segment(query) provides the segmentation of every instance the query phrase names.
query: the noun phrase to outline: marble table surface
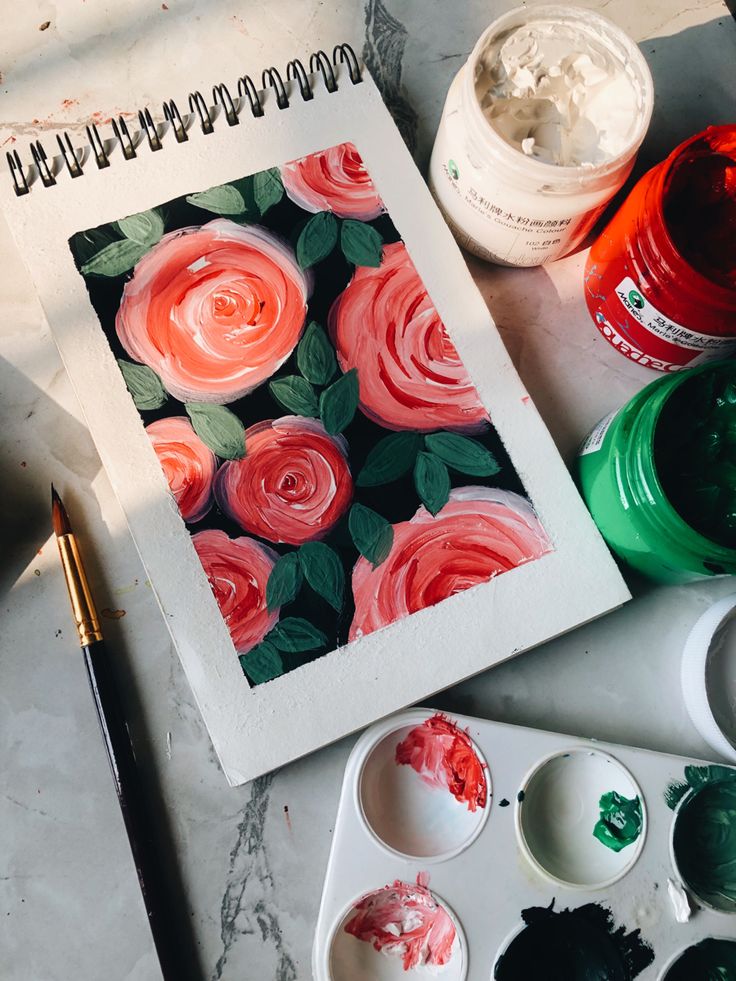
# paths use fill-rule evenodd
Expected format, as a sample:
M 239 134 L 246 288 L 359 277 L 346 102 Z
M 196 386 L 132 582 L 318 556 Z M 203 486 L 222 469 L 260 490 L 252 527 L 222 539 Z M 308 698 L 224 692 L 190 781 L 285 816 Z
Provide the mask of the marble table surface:
M 240 789 L 226 786 L 120 511 L 96 454 L 24 268 L 4 222 L 0 222 L 0 463 L 2 482 L 2 616 L 0 632 L 0 974 L 5 981 L 145 981 L 160 978 L 75 639 L 56 550 L 49 536 L 49 483 L 54 480 L 73 502 L 75 521 L 95 550 L 92 569 L 128 719 L 156 815 L 162 857 L 180 899 L 177 913 L 194 980 L 287 981 L 310 978 L 310 951 L 344 763 L 354 740 L 350 738 Z M 512 3 L 502 0 L 444 3 L 439 0 L 168 0 L 34 0 L 5 9 L 0 40 L 0 146 L 22 148 L 38 133 L 48 142 L 64 128 L 80 132 L 91 114 L 110 115 L 210 87 L 218 76 L 226 81 L 345 39 L 364 50 L 423 168 L 447 88 L 483 27 Z M 714 758 L 687 718 L 679 688 L 679 658 L 686 633 L 709 604 L 735 588 L 727 579 L 661 589 L 632 579 L 635 600 L 621 610 L 459 686 L 435 700 L 442 708 L 667 751 Z M 598 336 L 587 318 L 581 291 L 583 252 L 542 269 L 506 270 L 468 261 L 525 382 L 566 460 L 590 426 L 653 377 L 619 355 Z M 653 120 L 636 172 L 642 172 L 688 134 L 735 117 L 736 25 L 721 0 L 703 0 L 683 6 L 671 0 L 589 0 L 638 40 L 653 71 L 657 95 Z

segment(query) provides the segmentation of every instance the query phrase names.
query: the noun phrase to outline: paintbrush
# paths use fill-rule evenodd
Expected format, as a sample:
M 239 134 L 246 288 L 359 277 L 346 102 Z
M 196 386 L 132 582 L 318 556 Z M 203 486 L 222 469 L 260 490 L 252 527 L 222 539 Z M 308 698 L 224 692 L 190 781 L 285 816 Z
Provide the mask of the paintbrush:
M 178 951 L 167 907 L 163 875 L 157 859 L 151 824 L 135 757 L 118 697 L 96 610 L 73 531 L 64 505 L 52 484 L 52 518 L 82 652 L 122 815 L 127 833 L 156 950 L 165 981 L 179 981 L 184 976 L 178 965 Z

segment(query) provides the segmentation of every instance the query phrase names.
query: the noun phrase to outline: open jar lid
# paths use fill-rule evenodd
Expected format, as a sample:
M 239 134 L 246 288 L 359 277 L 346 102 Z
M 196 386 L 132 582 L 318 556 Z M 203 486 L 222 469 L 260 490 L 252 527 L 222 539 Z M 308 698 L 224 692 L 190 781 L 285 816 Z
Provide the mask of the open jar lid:
M 684 701 L 692 722 L 711 747 L 732 763 L 736 763 L 736 594 L 730 594 L 707 609 L 694 625 L 685 644 L 682 663 L 681 678 Z

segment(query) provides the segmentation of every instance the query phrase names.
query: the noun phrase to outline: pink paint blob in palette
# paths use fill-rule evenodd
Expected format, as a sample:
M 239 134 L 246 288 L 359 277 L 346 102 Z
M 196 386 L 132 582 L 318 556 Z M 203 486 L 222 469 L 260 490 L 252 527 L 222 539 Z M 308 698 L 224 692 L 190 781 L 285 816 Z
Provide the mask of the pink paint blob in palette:
M 391 981 L 428 977 L 457 981 L 694 981 L 736 979 L 736 768 L 565 735 L 414 708 L 373 725 L 357 741 L 346 767 L 313 948 L 313 975 L 316 981 Z

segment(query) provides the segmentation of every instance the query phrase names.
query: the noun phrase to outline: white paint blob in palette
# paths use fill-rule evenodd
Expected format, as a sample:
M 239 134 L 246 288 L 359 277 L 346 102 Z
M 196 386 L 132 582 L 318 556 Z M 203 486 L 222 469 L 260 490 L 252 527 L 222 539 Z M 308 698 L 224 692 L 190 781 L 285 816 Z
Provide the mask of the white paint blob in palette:
M 723 940 L 736 935 L 736 888 L 728 870 L 736 859 L 736 769 L 563 735 L 417 709 L 401 713 L 370 728 L 359 739 L 347 764 L 313 950 L 313 973 L 316 981 L 382 981 L 437 977 L 452 981 L 692 981 L 720 969 L 724 978 L 736 977 L 736 940 Z M 678 922 L 671 895 L 685 895 L 692 912 L 686 922 Z M 728 825 L 724 840 L 715 845 L 712 823 Z

